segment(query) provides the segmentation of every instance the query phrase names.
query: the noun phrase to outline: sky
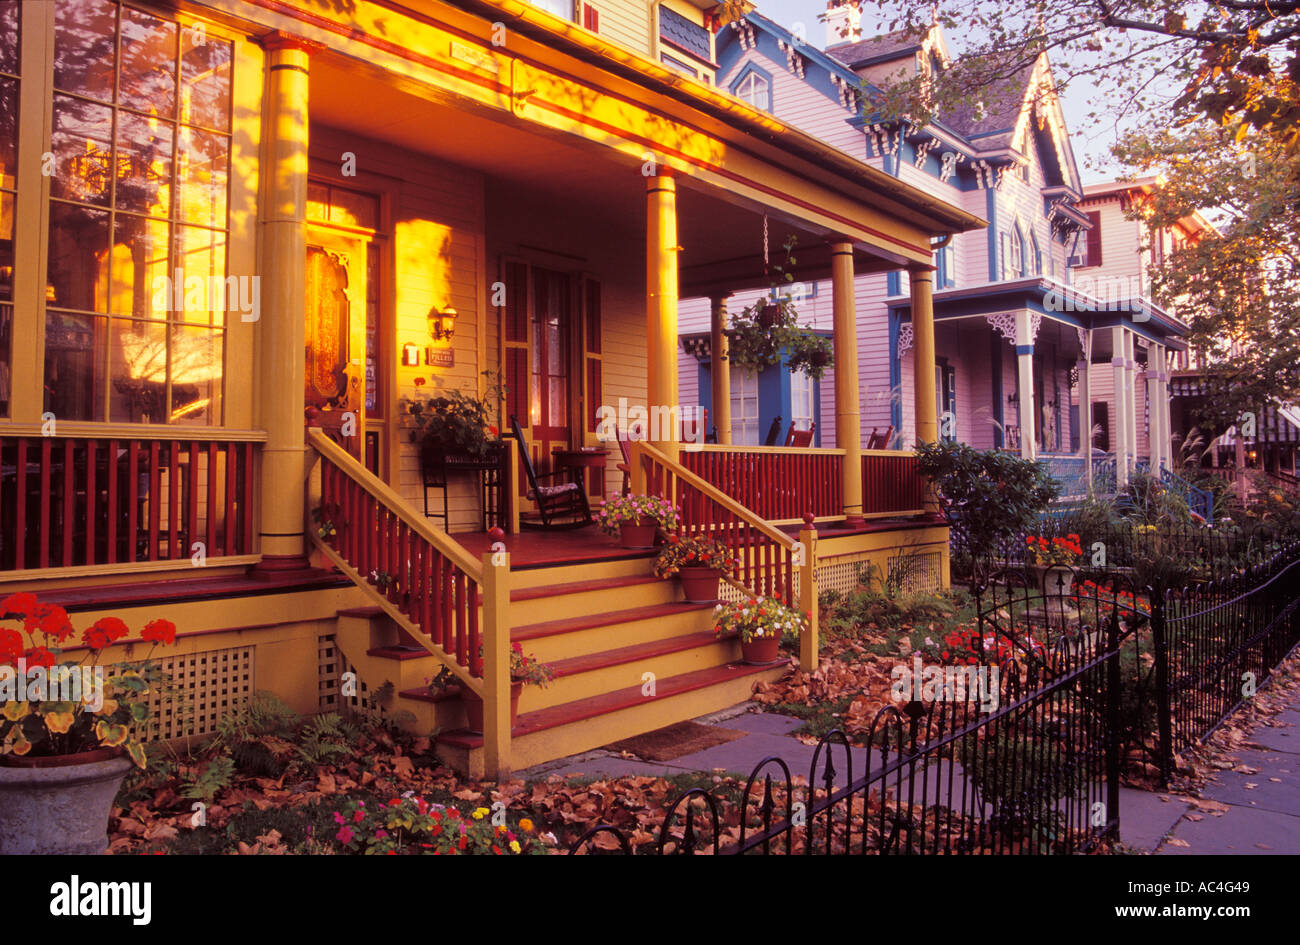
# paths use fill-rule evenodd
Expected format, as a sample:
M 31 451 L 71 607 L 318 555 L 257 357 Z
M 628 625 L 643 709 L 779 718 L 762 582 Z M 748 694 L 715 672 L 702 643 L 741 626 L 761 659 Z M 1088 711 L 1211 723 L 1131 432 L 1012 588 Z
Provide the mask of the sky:
M 1115 128 L 1102 129 L 1090 126 L 1085 117 L 1104 103 L 1092 101 L 1094 90 L 1080 83 L 1067 88 L 1062 97 L 1062 104 L 1081 178 L 1084 184 L 1112 180 L 1123 171 L 1109 156 L 1109 148 L 1118 139 Z M 798 34 L 800 23 L 809 42 L 821 49 L 826 45 L 826 27 L 817 17 L 826 8 L 825 0 L 756 0 L 757 12 Z M 885 25 L 872 20 L 870 9 L 864 9 L 862 20 L 863 36 L 870 36 L 885 32 Z M 963 50 L 961 37 L 945 30 L 945 38 L 952 53 L 958 56 Z

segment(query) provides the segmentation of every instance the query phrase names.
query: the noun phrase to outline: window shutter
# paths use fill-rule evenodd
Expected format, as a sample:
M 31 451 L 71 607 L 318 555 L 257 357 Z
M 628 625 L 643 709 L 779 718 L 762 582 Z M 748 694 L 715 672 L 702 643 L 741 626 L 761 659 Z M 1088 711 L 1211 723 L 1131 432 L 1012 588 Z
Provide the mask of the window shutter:
M 603 364 L 601 308 L 601 285 L 598 280 L 588 277 L 583 277 L 581 297 L 583 308 L 583 401 L 582 408 L 587 420 L 587 432 L 598 432 L 598 411 L 603 402 Z
M 506 407 L 508 415 L 515 415 L 523 427 L 530 426 L 530 414 L 528 409 L 529 367 L 528 321 L 529 273 L 527 264 L 514 260 L 503 260 L 505 295 L 500 323 L 504 382 L 507 389 Z
M 587 29 L 593 32 L 599 32 L 599 12 L 593 5 L 583 3 L 583 26 Z
M 1008 233 L 1004 232 L 1000 234 L 1001 238 L 1001 280 L 1007 280 L 1010 269 L 1010 237 Z
M 1100 222 L 1100 211 L 1086 213 L 1092 225 L 1091 229 L 1086 232 L 1086 257 L 1085 264 L 1089 267 L 1102 265 L 1101 227 Z

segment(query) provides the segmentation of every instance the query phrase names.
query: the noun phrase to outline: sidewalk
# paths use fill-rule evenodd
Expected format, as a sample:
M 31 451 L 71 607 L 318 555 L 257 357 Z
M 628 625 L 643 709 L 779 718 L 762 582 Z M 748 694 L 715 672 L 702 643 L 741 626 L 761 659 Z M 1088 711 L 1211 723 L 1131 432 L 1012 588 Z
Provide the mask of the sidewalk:
M 1300 700 L 1293 689 L 1289 707 L 1250 731 L 1247 744 L 1252 746 L 1231 751 L 1231 756 L 1239 762 L 1235 767 L 1218 772 L 1202 790 L 1203 801 L 1187 808 L 1155 851 L 1160 854 L 1219 854 L 1300 853 Z

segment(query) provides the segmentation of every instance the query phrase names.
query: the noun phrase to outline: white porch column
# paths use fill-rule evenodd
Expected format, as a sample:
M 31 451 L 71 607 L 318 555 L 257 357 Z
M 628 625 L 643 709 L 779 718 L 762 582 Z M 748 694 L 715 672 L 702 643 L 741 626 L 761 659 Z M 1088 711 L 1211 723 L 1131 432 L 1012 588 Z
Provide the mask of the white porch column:
M 1175 459 L 1173 450 L 1169 387 L 1168 348 L 1163 345 L 1159 345 L 1159 365 L 1157 403 L 1157 413 L 1160 419 L 1160 450 L 1165 465 L 1172 469 Z
M 1126 419 L 1128 426 L 1127 441 L 1131 466 L 1135 466 L 1137 459 L 1137 419 L 1136 382 L 1137 373 L 1136 350 L 1136 336 L 1131 332 L 1125 332 L 1126 351 L 1125 358 L 1127 408 Z
M 1016 312 L 1016 339 L 1018 399 L 1018 421 L 1020 428 L 1020 451 L 1023 458 L 1032 460 L 1037 458 L 1036 427 L 1036 406 L 1034 394 L 1033 367 L 1034 339 L 1029 311 L 1022 309 Z
M 1091 494 L 1093 489 L 1092 448 L 1091 378 L 1092 333 L 1090 328 L 1083 333 L 1083 344 L 1082 359 L 1079 364 L 1079 410 L 1080 452 L 1084 465 L 1084 474 L 1088 492 Z
M 1135 470 L 1138 461 L 1137 430 L 1138 424 L 1137 379 L 1139 375 L 1136 357 L 1136 337 L 1133 333 L 1125 332 L 1126 347 L 1125 366 L 1127 385 L 1128 407 L 1126 418 L 1130 424 L 1127 439 L 1132 465 Z
M 1165 461 L 1165 452 L 1162 444 L 1163 438 L 1160 405 L 1160 368 L 1161 364 L 1160 345 L 1153 344 L 1149 349 L 1146 376 L 1146 386 L 1148 429 L 1148 453 L 1152 470 L 1157 473 Z
M 1128 426 L 1126 415 L 1129 410 L 1125 351 L 1126 353 L 1125 332 L 1123 326 L 1115 326 L 1111 328 L 1112 338 L 1112 360 L 1115 416 L 1112 426 L 1111 436 L 1116 465 L 1117 487 L 1122 487 L 1128 483 L 1129 459 Z

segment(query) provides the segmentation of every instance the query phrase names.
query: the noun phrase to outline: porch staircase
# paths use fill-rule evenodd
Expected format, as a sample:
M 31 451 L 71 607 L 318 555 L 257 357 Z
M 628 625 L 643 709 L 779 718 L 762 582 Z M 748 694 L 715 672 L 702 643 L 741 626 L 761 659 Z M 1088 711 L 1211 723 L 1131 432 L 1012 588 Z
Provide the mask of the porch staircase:
M 319 554 L 365 592 L 372 606 L 338 612 L 334 642 L 362 680 L 372 688 L 394 683 L 398 708 L 412 712 L 417 732 L 439 731 L 436 752 L 456 769 L 476 776 L 523 769 L 744 702 L 759 679 L 778 677 L 786 668 L 741 665 L 738 640 L 713 637 L 712 605 L 684 603 L 677 585 L 653 577 L 651 552 L 541 566 L 512 565 L 497 545 L 478 559 L 407 507 L 403 499 L 317 429 L 307 431 L 319 469 L 308 483 L 309 502 L 316 501 L 313 541 Z M 801 545 L 647 444 L 638 442 L 632 447 L 636 478 L 653 482 L 657 494 L 677 497 L 687 525 L 726 544 L 748 593 L 767 596 L 790 595 Z M 557 678 L 547 687 L 525 687 L 513 726 L 501 701 L 507 641 L 551 666 Z M 468 731 L 461 694 L 430 694 L 426 682 L 446 667 L 461 688 L 484 699 L 486 735 Z M 809 568 L 801 609 L 816 608 L 816 584 Z M 800 644 L 815 653 L 815 639 L 806 634 Z
M 719 710 L 744 701 L 758 680 L 778 678 L 786 668 L 741 665 L 737 640 L 715 638 L 712 629 L 712 605 L 684 603 L 676 584 L 653 577 L 649 554 L 626 558 L 511 571 L 511 640 L 553 669 L 556 679 L 546 687 L 525 686 L 511 738 L 511 764 L 516 771 Z M 455 694 L 430 694 L 425 684 L 442 664 L 377 606 L 339 611 L 335 642 L 361 678 L 374 687 L 390 680 L 396 689 L 395 710 L 413 713 L 417 732 L 439 731 L 435 751 L 451 767 L 478 777 L 484 773 L 483 735 L 466 729 L 463 701 Z

